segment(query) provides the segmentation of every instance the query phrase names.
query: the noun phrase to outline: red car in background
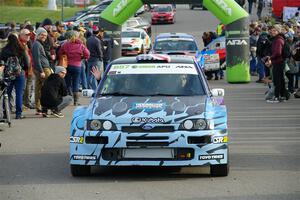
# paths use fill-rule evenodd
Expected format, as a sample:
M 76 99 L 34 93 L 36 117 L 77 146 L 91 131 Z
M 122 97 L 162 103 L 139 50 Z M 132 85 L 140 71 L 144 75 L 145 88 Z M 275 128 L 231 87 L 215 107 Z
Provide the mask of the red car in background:
M 158 5 L 154 6 L 152 10 L 151 9 L 151 14 L 152 24 L 163 23 L 175 23 L 175 10 L 171 4 L 161 4 L 163 5 Z

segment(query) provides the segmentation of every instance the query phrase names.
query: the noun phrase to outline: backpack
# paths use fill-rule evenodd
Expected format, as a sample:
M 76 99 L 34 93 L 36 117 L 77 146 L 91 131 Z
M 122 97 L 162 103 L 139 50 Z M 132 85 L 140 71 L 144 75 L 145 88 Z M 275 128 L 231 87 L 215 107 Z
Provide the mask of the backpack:
M 285 59 L 287 59 L 291 57 L 292 51 L 291 53 L 291 48 L 287 41 L 285 41 L 283 46 L 282 53 L 282 57 Z
M 300 61 L 300 47 L 297 47 L 297 48 L 293 50 L 293 52 L 292 56 L 295 61 Z
M 10 78 L 10 80 L 15 80 L 16 78 L 17 77 L 21 75 L 22 68 L 20 64 L 19 60 L 17 56 L 13 56 L 8 58 L 5 66 L 5 72 L 6 76 Z

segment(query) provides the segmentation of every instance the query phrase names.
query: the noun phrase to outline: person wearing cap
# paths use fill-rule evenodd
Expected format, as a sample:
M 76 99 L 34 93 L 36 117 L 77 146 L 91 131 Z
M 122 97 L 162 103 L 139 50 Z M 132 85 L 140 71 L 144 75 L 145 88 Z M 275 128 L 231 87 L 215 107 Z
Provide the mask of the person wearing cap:
M 57 39 L 58 41 L 62 41 L 66 39 L 65 36 L 66 31 L 65 29 L 65 25 L 60 21 L 56 21 L 55 25 L 57 29 L 57 31 L 60 35 Z
M 13 80 L 11 80 L 8 86 L 7 92 L 10 100 L 12 97 L 12 90 L 15 89 L 16 96 L 15 100 L 16 110 L 16 119 L 22 119 L 25 117 L 22 115 L 23 93 L 25 81 L 25 69 L 26 71 L 29 65 L 29 61 L 28 56 L 25 50 L 21 45 L 18 38 L 18 34 L 12 33 L 8 36 L 8 41 L 7 45 L 3 48 L 1 52 L 0 59 L 6 62 L 10 59 L 17 58 L 20 66 L 22 68 L 19 74 L 15 75 Z
M 68 93 L 66 84 L 64 78 L 67 72 L 66 68 L 65 68 L 61 66 L 56 66 L 55 69 L 55 73 L 50 75 L 45 81 L 42 88 L 41 93 L 41 97 L 42 113 L 43 117 L 49 117 L 48 113 L 47 113 L 49 108 L 52 112 L 51 114 L 59 118 L 64 117 L 64 115 L 60 112 L 69 105 L 72 101 L 72 97 L 67 95 Z
M 29 66 L 27 70 L 25 72 L 25 77 L 26 79 L 25 84 L 25 88 L 23 98 L 23 104 L 28 108 L 33 108 L 33 107 L 30 101 L 30 93 L 32 84 L 33 68 L 32 64 L 33 60 L 31 51 L 32 47 L 32 44 L 30 39 L 31 33 L 29 30 L 24 28 L 24 29 L 21 30 L 19 36 L 19 40 L 21 45 L 26 51 L 28 55 L 29 61 Z
M 271 49 L 272 55 L 271 53 L 269 64 L 272 64 L 272 80 L 275 87 L 274 95 L 273 99 L 267 101 L 267 102 L 272 103 L 278 103 L 283 100 L 284 96 L 287 100 L 288 98 L 288 94 L 286 90 L 284 77 L 285 59 L 283 56 L 283 51 L 285 40 L 283 35 L 282 34 L 282 26 L 279 24 L 274 24 L 270 29 L 270 34 L 273 39 Z
M 88 59 L 90 55 L 89 51 L 86 47 L 79 39 L 79 33 L 76 31 L 69 31 L 70 38 L 63 44 L 59 50 L 58 54 L 59 56 L 66 55 L 68 61 L 67 74 L 65 78 L 67 87 L 72 90 L 70 93 L 73 93 L 74 102 L 74 106 L 79 105 L 78 99 L 79 101 L 79 94 L 80 76 L 82 69 L 82 62 L 81 64 L 82 59 Z
M 43 28 L 41 27 L 36 30 L 36 40 L 33 44 L 32 51 L 33 61 L 35 80 L 35 97 L 36 115 L 42 115 L 42 109 L 40 101 L 41 95 L 41 90 L 43 83 L 46 78 L 50 76 L 53 71 L 52 70 L 43 45 L 47 38 L 47 31 Z
M 90 53 L 90 57 L 88 60 L 87 80 L 88 84 L 88 88 L 91 89 L 95 90 L 97 86 L 97 81 L 91 73 L 92 67 L 94 66 L 98 68 L 101 72 L 102 73 L 104 69 L 103 68 L 103 48 L 101 40 L 101 32 L 97 26 L 94 26 L 93 29 L 93 35 L 88 38 L 87 41 L 87 48 L 89 49 Z
M 58 46 L 55 42 L 55 40 L 52 35 L 52 32 L 53 24 L 51 20 L 52 19 L 47 18 L 42 22 L 41 27 L 42 27 L 48 32 L 47 37 L 44 43 L 43 44 L 45 51 L 46 54 L 49 61 L 50 67 L 54 70 L 55 63 L 56 59 L 56 48 L 58 48 Z

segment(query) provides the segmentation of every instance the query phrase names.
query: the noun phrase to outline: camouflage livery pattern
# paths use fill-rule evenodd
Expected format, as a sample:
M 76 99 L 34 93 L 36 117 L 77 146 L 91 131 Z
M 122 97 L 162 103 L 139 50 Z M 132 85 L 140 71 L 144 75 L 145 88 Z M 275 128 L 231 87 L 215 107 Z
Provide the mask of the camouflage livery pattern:
M 89 106 L 83 107 L 79 107 L 74 111 L 70 134 L 70 164 L 77 165 L 120 166 L 196 166 L 226 164 L 228 163 L 227 126 L 227 114 L 226 107 L 222 105 L 214 98 L 207 95 L 201 96 L 137 96 L 105 96 L 98 98 L 93 98 Z M 137 158 L 132 159 L 130 158 L 122 159 L 122 152 L 117 156 L 111 155 L 113 159 L 107 159 L 103 152 L 108 149 L 112 150 L 117 149 L 121 151 L 129 149 L 148 149 L 152 150 L 171 149 L 192 149 L 194 155 L 188 159 L 175 159 L 153 158 L 149 159 Z M 182 123 L 188 119 L 205 119 L 214 124 L 213 130 L 204 130 L 188 131 L 182 128 Z M 92 119 L 108 120 L 114 123 L 114 130 L 110 131 L 95 131 L 87 130 L 87 120 L 94 120 Z M 108 140 L 102 144 L 94 144 L 86 143 L 86 138 L 92 136 L 106 137 Z M 188 138 L 201 137 L 210 139 L 204 142 L 196 143 L 190 143 Z M 170 131 L 163 131 L 167 128 L 171 128 Z M 161 131 L 152 131 L 156 129 Z

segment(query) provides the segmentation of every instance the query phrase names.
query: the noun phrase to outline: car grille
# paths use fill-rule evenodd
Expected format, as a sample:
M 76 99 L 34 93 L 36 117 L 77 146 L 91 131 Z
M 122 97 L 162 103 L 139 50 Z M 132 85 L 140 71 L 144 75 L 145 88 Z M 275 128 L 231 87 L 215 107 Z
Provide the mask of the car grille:
M 140 126 L 123 126 L 121 130 L 124 132 L 132 133 L 136 132 L 139 133 L 137 132 L 141 132 L 145 133 L 143 132 L 157 133 L 161 133 L 174 132 L 174 127 L 172 126 L 157 126 L 153 128 L 150 130 L 145 130 Z

